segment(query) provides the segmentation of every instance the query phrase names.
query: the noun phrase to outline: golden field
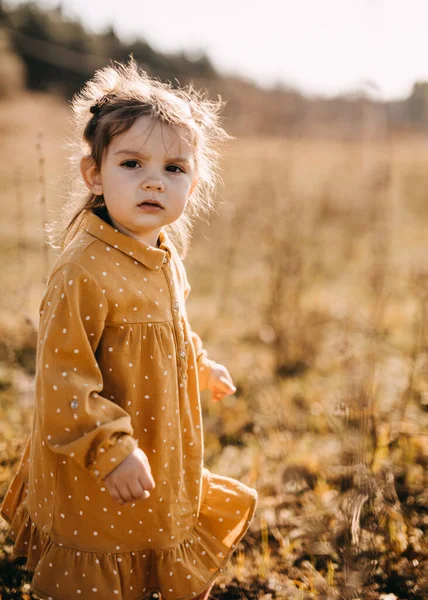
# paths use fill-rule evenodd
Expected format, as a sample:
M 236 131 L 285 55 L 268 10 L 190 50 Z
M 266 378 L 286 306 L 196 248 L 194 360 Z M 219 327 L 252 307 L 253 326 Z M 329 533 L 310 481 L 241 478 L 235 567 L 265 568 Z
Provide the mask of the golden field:
M 420 136 L 398 136 L 386 130 L 374 132 L 354 141 L 244 137 L 228 142 L 222 162 L 223 183 L 219 188 L 215 213 L 196 223 L 192 246 L 185 261 L 192 290 L 187 306 L 192 327 L 200 334 L 211 357 L 227 366 L 238 389 L 236 395 L 216 405 L 203 395 L 207 468 L 258 488 L 259 504 L 254 521 L 213 590 L 213 598 L 229 599 L 422 600 L 428 597 L 428 566 L 426 534 L 428 522 L 428 264 L 426 258 L 428 236 L 428 140 Z M 0 177 L 2 194 L 0 220 L 2 257 L 0 315 L 0 499 L 14 471 L 31 424 L 38 308 L 46 275 L 56 255 L 43 246 L 44 200 L 49 211 L 60 206 L 67 187 L 67 154 L 64 143 L 69 131 L 67 102 L 46 95 L 29 93 L 0 103 Z M 29 598 L 27 577 L 19 561 L 11 561 L 8 542 L 0 559 L 0 598 Z M 0 544 L 4 539 L 7 524 L 0 522 Z

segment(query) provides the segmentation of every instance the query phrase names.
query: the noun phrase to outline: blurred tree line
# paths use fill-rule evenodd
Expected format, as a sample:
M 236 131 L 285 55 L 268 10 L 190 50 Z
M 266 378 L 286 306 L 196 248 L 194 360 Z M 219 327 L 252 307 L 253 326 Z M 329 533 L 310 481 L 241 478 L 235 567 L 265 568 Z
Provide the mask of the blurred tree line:
M 141 38 L 125 44 L 116 34 L 113 25 L 103 33 L 88 32 L 82 24 L 65 16 L 61 4 L 51 9 L 43 9 L 33 1 L 12 7 L 0 0 L 0 98 L 26 87 L 30 89 L 60 94 L 69 99 L 98 68 L 107 64 L 111 60 L 126 61 L 131 53 L 140 65 L 150 74 L 160 79 L 183 85 L 193 81 L 195 87 L 206 88 L 212 98 L 220 94 L 227 103 L 224 114 L 227 127 L 232 134 L 259 133 L 270 135 L 330 136 L 353 139 L 357 137 L 383 135 L 386 130 L 419 130 L 428 128 L 428 82 L 416 82 L 409 97 L 402 100 L 386 102 L 375 99 L 363 89 L 356 89 L 355 93 L 331 98 L 304 95 L 294 88 L 280 84 L 266 91 L 243 77 L 226 77 L 217 72 L 207 54 L 191 55 L 184 52 L 168 54 L 157 51 Z
M 204 54 L 197 56 L 189 56 L 184 53 L 166 54 L 156 51 L 146 42 L 140 39 L 128 44 L 121 41 L 115 33 L 113 26 L 103 33 L 88 32 L 80 22 L 65 18 L 61 4 L 52 9 L 43 9 L 35 3 L 31 2 L 12 7 L 5 7 L 4 3 L 0 2 L 0 25 L 10 37 L 11 44 L 26 66 L 27 85 L 30 89 L 54 91 L 70 97 L 79 89 L 87 78 L 93 75 L 95 69 L 105 65 L 111 60 L 125 61 L 131 53 L 141 66 L 153 75 L 172 82 L 177 78 L 216 78 L 217 74 L 209 58 Z

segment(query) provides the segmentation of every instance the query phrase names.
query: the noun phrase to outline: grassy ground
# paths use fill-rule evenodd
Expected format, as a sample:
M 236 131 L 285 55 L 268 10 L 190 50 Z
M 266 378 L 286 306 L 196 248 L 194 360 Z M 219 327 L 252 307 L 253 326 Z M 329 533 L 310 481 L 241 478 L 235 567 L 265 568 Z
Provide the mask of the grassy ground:
M 213 598 L 422 600 L 428 597 L 427 525 L 428 401 L 428 271 L 425 263 L 428 234 L 428 145 L 424 139 L 388 136 L 354 142 L 249 138 L 230 142 L 223 163 L 224 186 L 220 188 L 216 211 L 208 222 L 198 222 L 186 264 L 193 289 L 187 305 L 192 326 L 201 335 L 211 356 L 228 367 L 239 390 L 220 404 L 211 404 L 208 395 L 203 398 L 207 466 L 213 471 L 237 478 L 258 489 L 260 501 L 254 522 L 213 590 Z M 0 280 L 4 292 L 0 298 L 0 498 L 15 469 L 29 428 L 33 394 L 37 314 L 45 273 L 54 258 L 52 251 L 47 258 L 42 248 L 43 196 L 49 208 L 59 206 L 66 187 L 64 137 L 68 132 L 67 106 L 47 96 L 30 95 L 0 106 L 2 205 L 0 224 L 3 264 Z M 29 598 L 27 576 L 17 561 L 11 561 L 7 542 L 0 557 L 1 598 Z M 0 523 L 0 541 L 4 538 L 6 523 Z M 43 126 L 42 151 L 38 134 Z

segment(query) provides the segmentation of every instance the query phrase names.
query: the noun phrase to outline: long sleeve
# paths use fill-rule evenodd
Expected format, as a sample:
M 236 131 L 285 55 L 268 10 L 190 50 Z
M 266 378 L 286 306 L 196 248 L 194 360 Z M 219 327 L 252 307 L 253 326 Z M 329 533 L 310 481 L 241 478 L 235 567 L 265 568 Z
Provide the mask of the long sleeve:
M 201 391 L 207 389 L 209 376 L 212 369 L 216 363 L 214 360 L 208 358 L 207 352 L 203 346 L 203 343 L 199 335 L 191 329 L 191 337 L 193 345 L 194 346 L 197 360 L 198 374 L 199 387 Z M 185 279 L 184 282 L 184 297 L 186 301 L 191 290 L 191 286 L 187 278 L 184 267 L 183 270 Z
M 89 471 L 98 480 L 102 480 L 139 445 L 134 438 L 130 415 L 117 404 L 98 393 L 103 389 L 103 377 L 96 359 L 96 351 L 103 332 L 108 311 L 107 301 L 100 287 L 93 277 L 79 264 L 69 262 L 57 270 L 50 279 L 41 307 L 41 317 L 37 356 L 36 392 L 39 420 L 45 442 L 53 452 L 68 455 Z

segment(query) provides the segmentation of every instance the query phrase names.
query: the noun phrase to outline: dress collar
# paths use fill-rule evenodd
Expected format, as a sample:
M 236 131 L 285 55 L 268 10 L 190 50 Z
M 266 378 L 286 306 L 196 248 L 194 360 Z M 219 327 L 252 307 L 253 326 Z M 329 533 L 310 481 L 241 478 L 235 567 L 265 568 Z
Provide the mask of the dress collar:
M 161 230 L 159 234 L 159 248 L 151 246 L 121 232 L 91 211 L 88 211 L 85 220 L 85 230 L 92 235 L 103 241 L 108 245 L 126 254 L 153 270 L 159 271 L 162 264 L 165 258 L 171 259 L 171 242 L 167 233 Z

